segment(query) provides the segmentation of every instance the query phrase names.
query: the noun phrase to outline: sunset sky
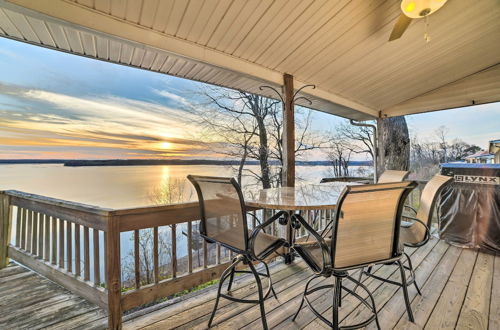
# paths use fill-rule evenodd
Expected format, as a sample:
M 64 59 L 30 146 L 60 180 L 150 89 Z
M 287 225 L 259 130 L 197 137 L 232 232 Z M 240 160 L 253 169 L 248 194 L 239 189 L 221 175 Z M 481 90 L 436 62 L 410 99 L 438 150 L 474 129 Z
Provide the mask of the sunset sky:
M 0 37 L 0 159 L 63 159 L 167 158 L 210 158 L 217 157 L 199 135 L 191 120 L 191 115 L 187 110 L 197 103 L 195 94 L 202 84 L 179 78 L 85 58 L 6 39 Z M 442 124 L 448 126 L 450 139 L 457 138 L 486 148 L 488 140 L 500 138 L 500 103 L 474 107 L 474 111 L 454 110 L 410 116 L 407 121 L 412 132 L 422 139 L 431 138 L 435 129 Z M 313 130 L 328 131 L 343 119 L 315 111 L 313 117 Z M 319 159 L 323 158 L 320 152 L 313 155 Z

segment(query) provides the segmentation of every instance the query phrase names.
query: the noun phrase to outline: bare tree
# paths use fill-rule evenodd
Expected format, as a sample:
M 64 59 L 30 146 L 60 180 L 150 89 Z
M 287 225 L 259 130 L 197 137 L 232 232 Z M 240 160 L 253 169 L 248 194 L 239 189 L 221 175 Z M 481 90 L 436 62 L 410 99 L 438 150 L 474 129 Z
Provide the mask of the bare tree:
M 154 240 L 153 228 L 139 230 L 139 268 L 142 285 L 152 283 L 154 280 L 154 259 L 153 252 Z M 165 270 L 159 274 L 167 278 L 169 271 L 165 269 L 171 263 L 172 259 L 171 237 L 170 232 L 166 227 L 159 228 L 158 237 L 158 255 L 160 268 Z M 133 251 L 131 251 L 125 256 L 124 269 L 124 280 L 130 280 L 135 272 L 134 255 Z M 134 237 L 129 238 L 133 241 Z
M 152 188 L 149 192 L 148 195 L 149 200 L 155 205 L 167 205 L 171 204 L 184 202 L 192 200 L 193 194 L 194 193 L 192 187 L 185 178 L 168 178 L 168 180 L 157 186 Z
M 327 156 L 331 164 L 332 175 L 335 177 L 346 176 L 350 176 L 349 169 L 349 164 L 351 156 L 353 152 L 353 147 L 348 140 L 345 139 L 343 133 L 338 133 L 330 138 Z
M 193 192 L 190 185 L 188 185 L 185 179 L 175 178 L 169 178 L 168 181 L 154 188 L 148 193 L 149 199 L 154 205 L 164 205 L 182 202 L 192 199 Z M 139 230 L 139 269 L 142 285 L 152 283 L 154 279 L 154 228 Z M 171 265 L 173 253 L 172 248 L 172 226 L 164 226 L 158 228 L 158 262 L 160 270 L 160 276 L 167 277 L 172 273 L 168 265 Z M 134 277 L 135 271 L 135 256 L 133 251 L 129 251 L 124 259 L 124 281 L 129 281 Z M 198 259 L 200 254 L 201 244 L 194 247 L 198 252 Z M 130 240 L 134 241 L 135 237 L 131 235 Z M 177 239 L 180 235 L 180 232 L 176 232 Z
M 375 149 L 373 132 L 373 128 L 362 126 L 355 126 L 346 121 L 341 124 L 337 129 L 341 137 L 346 140 L 350 142 L 348 145 L 352 150 L 352 152 L 359 154 L 367 154 L 372 161 L 374 159 Z
M 201 133 L 204 139 L 211 139 L 218 153 L 240 160 L 237 170 L 237 176 L 240 183 L 244 174 L 250 175 L 259 181 L 264 189 L 281 185 L 281 177 L 283 161 L 282 120 L 282 109 L 278 101 L 250 93 L 234 91 L 216 87 L 207 87 L 199 93 L 205 101 L 194 110 L 200 125 L 204 129 Z M 311 110 L 298 108 L 296 112 L 296 126 L 297 130 L 296 151 L 297 158 L 306 151 L 319 148 L 323 142 L 320 135 L 310 131 L 311 117 Z M 257 172 L 245 167 L 246 160 L 258 160 L 261 171 Z
M 443 162 L 447 162 L 447 148 L 448 146 L 447 137 L 449 130 L 446 126 L 442 125 L 443 126 L 439 126 L 435 131 L 435 134 L 438 140 L 439 146 L 441 147 L 442 151 L 442 160 Z

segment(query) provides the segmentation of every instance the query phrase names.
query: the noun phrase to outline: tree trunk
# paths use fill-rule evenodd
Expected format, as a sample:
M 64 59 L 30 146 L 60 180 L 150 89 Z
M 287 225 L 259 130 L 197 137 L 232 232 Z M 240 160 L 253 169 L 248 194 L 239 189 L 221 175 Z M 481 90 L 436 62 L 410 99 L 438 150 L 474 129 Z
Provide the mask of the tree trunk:
M 379 119 L 377 121 L 377 129 L 379 154 L 377 159 L 377 163 L 378 177 L 386 170 L 409 170 L 410 154 L 410 141 L 407 123 L 404 116 Z
M 238 166 L 237 179 L 238 183 L 241 187 L 242 183 L 242 174 L 243 170 L 246 160 L 248 152 L 247 146 L 245 145 L 242 157 L 241 156 L 239 167 Z
M 255 118 L 257 119 L 259 135 L 260 146 L 259 147 L 259 157 L 261 172 L 262 184 L 264 189 L 271 188 L 270 178 L 269 153 L 267 133 L 264 121 L 260 118 Z

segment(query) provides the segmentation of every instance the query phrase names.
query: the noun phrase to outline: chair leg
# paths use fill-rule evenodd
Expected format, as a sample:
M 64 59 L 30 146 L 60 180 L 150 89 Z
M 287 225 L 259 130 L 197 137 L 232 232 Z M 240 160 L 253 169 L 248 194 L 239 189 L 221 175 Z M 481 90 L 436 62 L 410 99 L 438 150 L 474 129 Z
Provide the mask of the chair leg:
M 231 272 L 228 285 L 227 290 L 227 292 L 230 292 L 231 290 L 234 278 L 235 271 L 235 267 L 233 267 L 231 271 Z M 233 259 L 233 261 L 234 263 L 236 259 Z
M 267 275 L 270 288 L 271 291 L 276 300 L 280 301 L 279 300 L 275 291 L 274 290 L 272 280 L 270 273 L 269 268 L 266 262 L 262 261 L 260 262 L 263 263 L 265 267 Z
M 358 282 L 361 283 L 362 283 L 362 278 L 364 271 L 364 267 L 360 269 L 360 273 L 358 278 Z M 353 292 L 356 292 L 357 288 L 358 288 L 359 284 L 356 284 L 354 288 L 353 287 Z
M 375 319 L 376 325 L 378 330 L 382 330 L 381 329 L 378 317 L 378 312 L 375 303 L 375 301 L 371 292 L 367 290 L 366 291 L 368 294 L 371 301 L 373 307 L 373 311 L 375 315 Z
M 295 320 L 299 313 L 302 308 L 305 301 L 305 297 L 308 291 L 308 288 L 311 282 L 316 278 L 318 277 L 314 276 L 308 280 L 308 281 L 305 286 L 304 292 L 302 298 L 301 303 L 297 311 L 292 319 L 292 321 L 296 321 Z
M 208 328 L 210 328 L 214 318 L 218 305 L 223 284 L 225 279 L 228 275 L 229 271 L 233 272 L 235 267 L 241 261 L 236 259 L 232 259 L 235 260 L 231 265 L 231 266 L 226 269 L 222 274 L 220 278 L 220 282 L 219 282 L 217 294 L 215 304 L 210 318 L 208 324 Z
M 332 320 L 332 327 L 334 330 L 338 330 L 339 328 L 338 310 L 340 306 L 341 297 L 342 279 L 341 277 L 336 277 L 335 280 L 335 287 L 333 295 L 333 299 Z
M 409 299 L 407 287 L 406 276 L 404 268 L 400 260 L 398 260 L 397 263 L 399 267 L 401 276 L 402 284 L 401 288 L 402 288 L 404 296 L 408 316 L 411 322 L 414 322 L 414 318 L 413 313 L 411 308 L 411 304 Z
M 408 261 L 408 265 L 413 278 L 413 283 L 416 289 L 418 294 L 421 296 L 422 294 L 416 281 L 415 273 L 413 267 L 412 262 L 410 256 L 406 253 L 404 253 Z
M 370 299 L 371 303 L 371 305 L 367 305 L 366 300 L 357 294 L 355 292 L 344 287 L 344 289 L 357 298 L 366 306 L 372 310 L 376 323 L 377 329 L 380 330 L 380 326 L 378 318 L 378 313 L 373 296 L 369 289 L 363 284 L 355 279 L 351 277 L 347 278 L 362 288 L 368 295 Z
M 339 292 L 338 296 L 339 296 L 338 302 L 338 306 L 339 308 L 342 307 L 342 286 L 339 287 Z
M 257 284 L 259 299 L 260 310 L 261 314 L 261 318 L 264 330 L 268 329 L 267 325 L 265 309 L 264 302 L 264 298 L 261 281 L 259 275 L 254 266 L 250 261 L 249 266 L 255 278 Z

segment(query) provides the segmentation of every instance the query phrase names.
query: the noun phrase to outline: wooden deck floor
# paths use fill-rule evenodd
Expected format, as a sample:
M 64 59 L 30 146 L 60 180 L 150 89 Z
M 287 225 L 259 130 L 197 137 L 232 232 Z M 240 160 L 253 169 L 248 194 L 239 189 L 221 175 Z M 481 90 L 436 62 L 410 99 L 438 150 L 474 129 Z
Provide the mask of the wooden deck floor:
M 60 286 L 24 267 L 11 263 L 7 268 L 0 270 L 0 329 L 60 329 L 85 328 L 106 320 L 106 313 L 100 308 L 73 294 Z
M 364 281 L 374 295 L 382 329 L 500 329 L 500 257 L 451 246 L 434 238 L 430 243 L 419 249 L 410 251 L 423 296 L 418 296 L 414 287 L 409 288 L 416 321 L 412 324 L 407 320 L 402 293 L 394 286 L 369 278 Z M 61 329 L 80 328 L 102 328 L 105 320 L 104 312 L 49 281 L 19 266 L 12 266 L 0 271 L 0 329 L 34 328 L 57 328 Z M 271 298 L 266 301 L 267 320 L 270 327 L 277 329 L 310 329 L 325 328 L 324 324 L 316 319 L 305 306 L 296 321 L 292 322 L 291 317 L 298 307 L 305 282 L 311 273 L 301 260 L 291 265 L 275 264 L 271 268 L 274 285 L 279 301 Z M 205 329 L 213 306 L 216 287 L 210 287 L 203 290 L 139 313 L 127 316 L 124 329 L 170 329 L 174 328 L 189 329 Z M 232 303 L 222 299 L 215 319 L 215 327 L 226 329 L 246 329 L 261 328 L 259 308 L 255 305 Z M 345 324 L 357 323 L 367 316 L 368 311 L 350 296 L 345 296 L 342 302 L 341 315 Z M 247 275 L 237 278 L 233 291 L 236 297 L 249 297 L 255 294 L 255 286 Z M 315 306 L 331 315 L 331 293 L 313 297 Z M 376 274 L 397 279 L 398 275 L 394 266 L 376 267 Z M 370 324 L 367 328 L 375 328 L 375 324 Z
M 500 257 L 451 246 L 434 238 L 430 243 L 419 249 L 410 251 L 423 296 L 418 296 L 414 288 L 410 287 L 410 296 L 416 321 L 411 324 L 407 319 L 402 292 L 398 291 L 396 287 L 373 279 L 365 279 L 364 283 L 370 288 L 375 297 L 382 329 L 500 329 Z M 296 321 L 292 323 L 291 318 L 298 307 L 305 282 L 311 273 L 301 261 L 290 266 L 279 264 L 273 267 L 273 279 L 279 302 L 272 298 L 266 301 L 267 320 L 269 327 L 277 329 L 310 329 L 325 328 L 324 324 L 316 318 L 305 306 Z M 125 323 L 126 329 L 169 329 L 173 328 L 190 329 L 205 329 L 214 303 L 215 291 L 212 287 L 204 293 L 182 301 L 165 309 L 159 310 L 134 319 Z M 253 305 L 232 303 L 222 299 L 214 321 L 216 327 L 223 329 L 246 329 L 261 328 L 259 307 Z M 353 324 L 363 320 L 368 314 L 367 310 L 351 297 L 346 295 L 342 302 L 341 314 L 344 324 Z M 331 317 L 332 294 L 314 296 L 314 305 Z M 245 278 L 241 278 L 234 295 L 239 297 L 248 296 L 255 287 Z M 376 268 L 377 274 L 395 279 L 399 277 L 394 266 L 385 266 Z M 372 322 L 367 328 L 376 328 Z

